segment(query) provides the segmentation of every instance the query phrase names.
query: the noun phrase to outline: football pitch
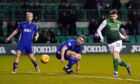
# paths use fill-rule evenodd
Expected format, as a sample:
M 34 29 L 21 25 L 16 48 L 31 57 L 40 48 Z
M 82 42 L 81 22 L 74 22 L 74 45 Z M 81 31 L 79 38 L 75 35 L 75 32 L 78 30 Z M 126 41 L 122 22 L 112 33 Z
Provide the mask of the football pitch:
M 52 53 L 50 56 L 50 62 L 47 64 L 42 64 L 40 61 L 40 56 L 38 55 L 36 55 L 37 60 L 41 71 L 40 73 L 36 73 L 34 68 L 27 56 L 21 56 L 20 63 L 19 62 L 18 72 L 14 74 L 10 72 L 12 72 L 12 68 L 14 56 L 0 56 L 0 84 L 140 84 L 140 54 L 123 54 L 121 55 L 122 59 L 131 64 L 132 74 L 133 75 L 129 76 L 125 68 L 119 66 L 119 76 L 117 77 L 113 77 L 113 64 L 112 56 L 108 54 L 83 54 L 80 63 L 80 69 L 78 74 L 74 74 L 68 75 L 64 73 L 62 69 L 66 64 L 67 62 L 66 63 L 62 63 L 58 60 L 56 58 Z M 74 71 L 75 67 L 75 65 L 73 68 Z

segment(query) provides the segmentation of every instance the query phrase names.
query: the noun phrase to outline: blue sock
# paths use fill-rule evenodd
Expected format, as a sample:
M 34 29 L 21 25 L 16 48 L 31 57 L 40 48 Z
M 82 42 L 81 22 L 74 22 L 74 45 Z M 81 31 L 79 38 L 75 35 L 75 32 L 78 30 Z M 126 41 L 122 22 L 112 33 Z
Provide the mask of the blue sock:
M 37 62 L 35 61 L 34 63 L 32 60 L 32 62 L 35 68 L 36 66 L 37 68 Z
M 67 64 L 68 69 L 71 69 L 73 64 L 77 63 L 79 60 L 79 59 L 72 57 L 70 57 L 69 60 L 68 66 Z
M 16 71 L 18 66 L 18 64 L 19 63 L 15 62 L 13 64 L 13 71 Z

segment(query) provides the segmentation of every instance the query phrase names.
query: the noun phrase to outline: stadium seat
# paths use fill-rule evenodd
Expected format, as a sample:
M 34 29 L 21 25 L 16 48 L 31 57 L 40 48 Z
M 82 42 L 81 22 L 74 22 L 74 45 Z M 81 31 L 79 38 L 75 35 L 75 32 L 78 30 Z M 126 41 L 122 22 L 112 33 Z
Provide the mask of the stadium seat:
M 78 35 L 81 35 L 82 33 L 82 28 L 76 28 L 76 31 Z
M 44 11 L 44 13 L 45 21 L 49 21 L 47 20 L 52 21 L 57 19 L 57 11 L 55 10 L 53 10 L 52 6 L 47 7 L 47 10 Z
M 38 32 L 41 34 L 45 33 L 44 32 L 44 29 L 46 28 L 39 28 Z
M 2 36 L 0 36 L 0 40 L 4 41 L 2 40 L 6 39 Z
M 61 35 L 61 30 L 60 32 L 59 28 L 55 28 L 56 30 L 56 35 Z
M 82 32 L 84 32 L 82 34 L 86 35 L 90 35 L 89 34 L 88 28 L 82 28 Z
M 104 43 L 107 43 L 107 38 L 108 37 L 104 36 Z
M 136 38 L 136 42 L 139 43 L 140 43 L 140 35 L 137 35 Z
M 89 35 L 89 31 L 88 31 L 87 27 L 85 28 L 76 28 L 77 34 L 79 35 L 84 34 L 85 35 Z
M 130 42 L 131 43 L 136 43 L 136 37 L 134 36 L 129 36 Z
M 58 37 L 56 37 L 57 44 L 60 44 L 61 42 L 60 38 Z
M 80 3 L 84 3 L 86 1 L 84 0 L 68 0 L 68 2 L 73 3 L 78 3 L 76 4 Z
M 83 10 L 78 10 L 81 9 L 77 7 L 77 11 L 76 9 L 75 14 L 76 14 L 79 21 L 84 20 L 86 19 L 86 15 L 85 17 L 86 12 Z
M 59 44 L 65 42 L 67 39 L 67 37 L 65 36 L 56 36 L 57 43 Z
M 54 33 L 55 35 L 56 33 L 56 28 L 50 28 L 50 31 Z
M 129 36 L 129 40 L 127 41 L 123 40 L 124 43 L 136 43 L 136 37 L 134 36 Z
M 6 35 L 7 35 L 7 28 L 3 28 L 3 34 Z
M 6 10 L 2 9 L 1 11 L 0 9 L 0 19 L 4 19 L 8 12 L 8 10 Z M 7 6 L 6 9 L 8 9 Z
M 98 19 L 100 14 L 100 11 L 94 9 L 94 10 L 87 9 L 86 12 L 86 19 L 90 20 L 94 18 L 94 19 Z
M 78 36 L 67 36 L 67 40 L 72 39 L 77 39 Z
M 92 44 L 94 40 L 93 36 L 87 36 L 86 41 L 86 43 L 91 44 Z

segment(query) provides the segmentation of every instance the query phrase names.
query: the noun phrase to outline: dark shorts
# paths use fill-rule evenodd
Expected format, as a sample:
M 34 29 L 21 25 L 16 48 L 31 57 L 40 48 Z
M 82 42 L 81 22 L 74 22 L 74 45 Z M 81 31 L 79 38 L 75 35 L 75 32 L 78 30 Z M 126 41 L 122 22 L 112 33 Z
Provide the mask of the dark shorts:
M 59 51 L 56 52 L 56 57 L 59 59 L 61 59 L 61 52 Z M 69 56 L 66 55 L 67 51 L 67 49 L 64 54 L 64 59 L 67 60 L 69 59 Z
M 32 54 L 33 53 L 32 48 L 32 44 L 19 44 L 16 50 L 18 50 L 22 52 L 23 52 L 24 49 L 25 51 L 25 53 L 28 54 Z

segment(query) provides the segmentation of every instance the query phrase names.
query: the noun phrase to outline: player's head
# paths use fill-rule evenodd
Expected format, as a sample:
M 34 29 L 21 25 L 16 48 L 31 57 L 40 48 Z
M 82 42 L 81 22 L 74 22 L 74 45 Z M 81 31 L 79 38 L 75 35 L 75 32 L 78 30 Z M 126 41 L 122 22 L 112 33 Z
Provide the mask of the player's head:
M 86 39 L 86 36 L 84 35 L 80 35 L 77 39 L 77 45 L 80 45 L 84 43 Z
M 118 13 L 117 10 L 111 10 L 109 14 L 111 19 L 111 20 L 115 21 L 118 17 Z
M 33 20 L 33 13 L 31 12 L 27 12 L 26 15 L 26 19 L 29 23 L 30 22 Z

